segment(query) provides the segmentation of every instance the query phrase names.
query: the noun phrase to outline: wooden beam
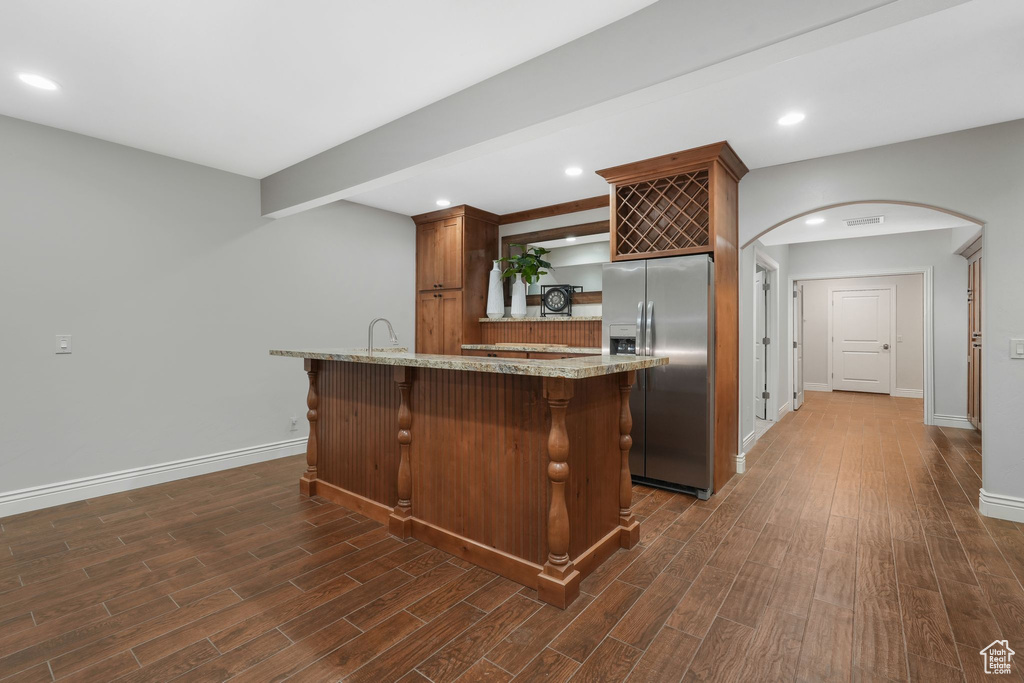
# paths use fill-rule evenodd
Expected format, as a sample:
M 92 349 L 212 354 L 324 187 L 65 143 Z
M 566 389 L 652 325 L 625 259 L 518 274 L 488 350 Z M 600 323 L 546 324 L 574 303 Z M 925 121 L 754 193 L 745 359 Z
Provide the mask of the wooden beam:
M 609 206 L 609 196 L 605 194 L 599 196 L 558 204 L 498 216 L 498 225 L 504 225 L 572 213 Z

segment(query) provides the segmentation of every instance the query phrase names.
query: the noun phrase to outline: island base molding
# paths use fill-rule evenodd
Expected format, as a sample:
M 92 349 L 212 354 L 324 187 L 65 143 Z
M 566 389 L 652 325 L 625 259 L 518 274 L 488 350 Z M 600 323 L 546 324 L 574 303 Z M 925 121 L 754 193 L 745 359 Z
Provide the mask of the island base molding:
M 632 371 L 578 380 L 323 361 L 306 366 L 310 377 L 309 413 L 313 454 L 300 481 L 300 492 L 329 500 L 385 525 L 393 536 L 418 540 L 536 590 L 540 599 L 562 609 L 579 597 L 580 583 L 620 548 L 631 548 L 639 542 L 639 524 L 631 510 L 629 394 L 636 376 Z

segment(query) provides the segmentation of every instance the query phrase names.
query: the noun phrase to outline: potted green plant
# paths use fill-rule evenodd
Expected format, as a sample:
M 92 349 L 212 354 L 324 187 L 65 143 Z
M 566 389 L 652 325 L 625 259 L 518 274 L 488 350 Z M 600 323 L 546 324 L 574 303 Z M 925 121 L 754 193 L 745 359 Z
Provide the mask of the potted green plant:
M 537 283 L 541 275 L 548 274 L 547 268 L 552 268 L 551 264 L 541 257 L 551 252 L 547 248 L 519 244 L 511 244 L 510 256 L 499 259 L 504 267 L 502 278 L 514 278 L 512 285 L 512 302 L 511 313 L 513 318 L 523 318 L 526 314 L 526 293 L 527 285 Z

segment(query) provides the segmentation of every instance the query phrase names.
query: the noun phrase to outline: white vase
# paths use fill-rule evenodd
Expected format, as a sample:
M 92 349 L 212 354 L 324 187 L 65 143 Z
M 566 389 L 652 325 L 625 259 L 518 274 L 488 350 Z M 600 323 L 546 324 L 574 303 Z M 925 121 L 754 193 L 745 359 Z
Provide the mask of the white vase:
M 501 278 L 501 270 L 499 266 L 499 261 L 494 260 L 492 269 L 489 274 L 489 284 L 486 311 L 487 317 L 493 319 L 499 319 L 504 317 L 504 293 Z
M 512 291 L 511 312 L 512 318 L 524 318 L 526 315 L 526 292 L 527 286 L 522 280 L 522 275 L 517 273 L 514 281 L 512 285 Z

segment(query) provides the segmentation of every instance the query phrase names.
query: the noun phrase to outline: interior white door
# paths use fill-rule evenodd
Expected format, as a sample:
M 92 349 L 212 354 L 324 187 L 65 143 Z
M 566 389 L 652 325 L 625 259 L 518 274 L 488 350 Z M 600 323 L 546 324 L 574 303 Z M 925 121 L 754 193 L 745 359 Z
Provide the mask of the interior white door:
M 794 325 L 794 388 L 793 409 L 798 410 L 804 401 L 803 362 L 803 333 L 804 321 L 803 298 L 803 286 L 798 284 L 794 287 L 794 305 L 793 309 Z
M 832 311 L 832 353 L 833 361 L 832 378 L 833 390 L 866 392 L 890 394 L 891 330 L 891 291 L 887 289 L 872 290 L 838 291 L 833 292 Z
M 765 293 L 763 287 L 765 273 L 761 271 L 756 271 L 754 281 L 755 321 L 754 333 L 755 337 L 755 350 L 754 415 L 762 419 L 766 419 L 766 400 L 763 394 L 767 389 L 766 372 L 766 347 L 763 341 L 767 334 L 766 329 L 766 308 Z

